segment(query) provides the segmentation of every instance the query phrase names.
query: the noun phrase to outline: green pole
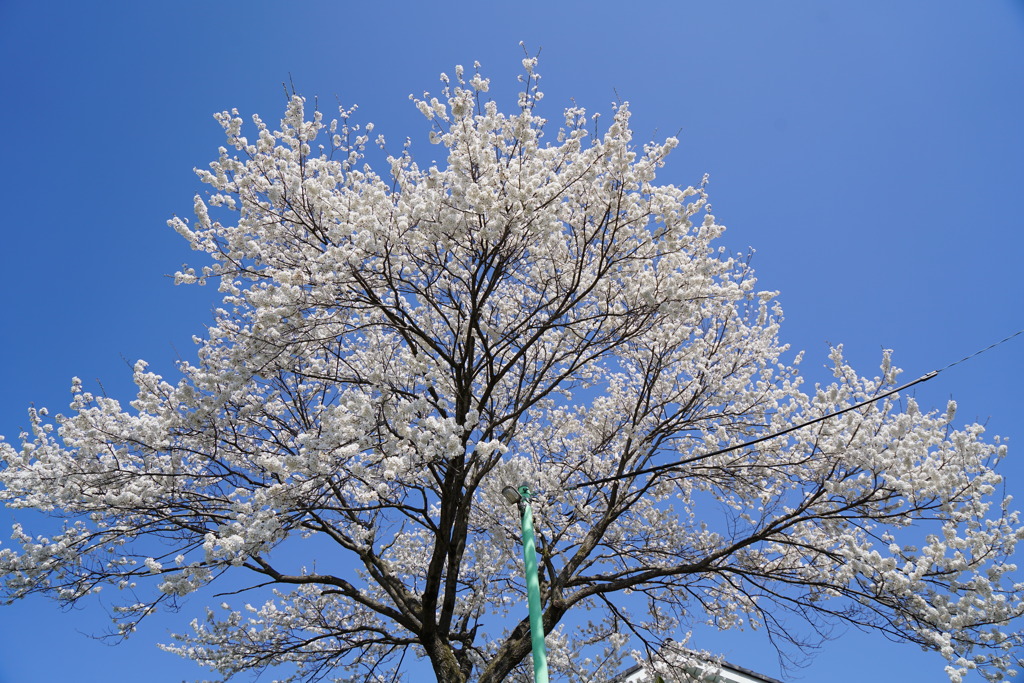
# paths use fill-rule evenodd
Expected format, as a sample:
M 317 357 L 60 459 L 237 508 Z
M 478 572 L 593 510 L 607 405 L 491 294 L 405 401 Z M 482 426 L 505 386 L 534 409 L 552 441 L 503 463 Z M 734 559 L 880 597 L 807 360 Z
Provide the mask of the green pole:
M 525 570 L 527 588 L 535 683 L 549 683 L 544 636 L 536 543 L 533 525 L 532 507 L 529 502 L 531 495 L 528 486 L 524 485 L 517 490 L 521 497 L 520 504 Z

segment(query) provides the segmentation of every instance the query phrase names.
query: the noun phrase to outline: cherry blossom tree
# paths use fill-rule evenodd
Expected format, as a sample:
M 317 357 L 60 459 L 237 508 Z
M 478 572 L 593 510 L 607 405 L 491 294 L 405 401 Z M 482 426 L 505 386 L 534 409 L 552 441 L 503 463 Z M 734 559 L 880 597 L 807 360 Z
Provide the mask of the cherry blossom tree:
M 1023 587 L 1012 583 L 1014 545 L 1024 530 L 1003 499 L 994 466 L 1006 449 L 977 425 L 954 428 L 954 410 L 923 412 L 912 398 L 892 396 L 759 444 L 715 453 L 879 396 L 898 384 L 887 353 L 875 378 L 861 377 L 834 348 L 832 384 L 804 389 L 796 355 L 777 340 L 782 316 L 772 292 L 758 291 L 749 263 L 715 244 L 723 229 L 710 212 L 704 186 L 678 187 L 654 181 L 676 139 L 639 146 L 632 141 L 627 104 L 616 106 L 606 123 L 573 106 L 555 130 L 540 117 L 535 59 L 527 59 L 517 108 L 506 115 L 488 97 L 489 80 L 458 68 L 437 97 L 413 98 L 447 160 L 423 168 L 405 147 L 380 175 L 365 161 L 373 127 L 354 124 L 350 109 L 330 123 L 295 95 L 277 131 L 253 116 L 251 132 L 235 110 L 217 115 L 228 139 L 217 160 L 198 174 L 210 193 L 195 199 L 195 219 L 169 222 L 207 260 L 177 274 L 178 283 L 218 282 L 224 300 L 191 362 L 181 362 L 174 382 L 135 364 L 136 397 L 128 406 L 74 384 L 69 416 L 34 411 L 20 447 L 1 441 L 0 497 L 7 506 L 45 512 L 60 521 L 48 534 L 18 526 L 0 554 L 3 595 L 10 600 L 39 592 L 73 604 L 105 587 L 122 598 L 115 614 L 125 636 L 146 616 L 193 593 L 224 595 L 167 648 L 229 677 L 284 664 L 297 680 L 391 681 L 418 658 L 445 682 L 527 680 L 530 646 L 517 511 L 502 498 L 502 487 L 527 482 L 535 493 L 545 629 L 554 676 L 571 682 L 608 679 L 631 651 L 644 659 L 671 650 L 694 624 L 764 629 L 784 651 L 847 623 L 938 651 L 953 682 L 973 668 L 996 680 L 1013 666 Z

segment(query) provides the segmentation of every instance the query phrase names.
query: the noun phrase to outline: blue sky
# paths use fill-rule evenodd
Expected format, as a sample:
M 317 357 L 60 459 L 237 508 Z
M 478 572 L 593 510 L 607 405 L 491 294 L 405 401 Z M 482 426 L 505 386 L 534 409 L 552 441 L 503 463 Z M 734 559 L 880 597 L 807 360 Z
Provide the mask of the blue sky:
M 782 337 L 807 354 L 804 366 L 811 379 L 825 379 L 827 342 L 842 343 L 861 373 L 873 374 L 883 348 L 892 348 L 908 379 L 953 361 L 1024 327 L 1022 199 L 1024 195 L 1024 7 L 1020 0 L 951 1 L 647 2 L 635 6 L 598 0 L 584 4 L 549 2 L 350 3 L 309 0 L 302 2 L 0 2 L 0 30 L 3 234 L 0 262 L 7 292 L 0 328 L 0 433 L 15 438 L 30 404 L 65 409 L 71 376 L 101 381 L 109 396 L 130 398 L 130 363 L 144 357 L 155 371 L 171 375 L 175 357 L 192 357 L 192 334 L 201 334 L 216 292 L 175 286 L 166 275 L 194 257 L 165 221 L 173 214 L 190 215 L 193 194 L 202 189 L 191 169 L 211 161 L 224 138 L 210 114 L 231 107 L 274 121 L 283 110 L 285 80 L 329 111 L 338 102 L 361 105 L 358 116 L 397 143 L 407 136 L 429 161 L 426 128 L 406 96 L 438 88 L 437 73 L 480 60 L 500 102 L 513 104 L 522 42 L 540 55 L 545 115 L 554 120 L 570 102 L 607 113 L 617 97 L 631 102 L 637 139 L 677 135 L 682 142 L 659 179 L 687 186 L 708 172 L 715 215 L 729 228 L 722 243 L 734 251 L 756 250 L 753 262 L 763 288 L 779 290 L 786 315 Z M 43 600 L 0 608 L 0 683 L 172 681 L 202 677 L 198 668 L 156 650 L 153 644 L 202 613 L 198 602 L 148 625 L 125 645 L 110 648 L 86 637 L 108 625 L 101 605 L 67 613 Z M 1014 444 L 1024 439 L 1020 380 L 1024 366 L 1024 337 L 948 370 L 915 392 L 928 407 L 956 397 L 959 419 L 986 422 L 992 433 L 1011 437 L 1007 491 L 1024 500 L 1024 460 Z M 825 646 L 792 681 L 943 680 L 941 658 L 851 631 Z M 695 644 L 717 650 L 738 665 L 780 677 L 774 654 L 758 635 L 701 634 Z

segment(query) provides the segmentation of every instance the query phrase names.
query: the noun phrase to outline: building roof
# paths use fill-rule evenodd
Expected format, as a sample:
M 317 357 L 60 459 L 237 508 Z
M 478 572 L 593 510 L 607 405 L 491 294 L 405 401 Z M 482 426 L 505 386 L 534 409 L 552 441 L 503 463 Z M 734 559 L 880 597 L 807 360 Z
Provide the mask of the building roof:
M 724 661 L 717 664 L 708 663 L 708 671 L 718 669 L 713 679 L 695 679 L 694 674 L 700 673 L 696 671 L 689 671 L 690 680 L 706 680 L 710 683 L 782 683 L 781 681 Z M 649 683 L 650 679 L 639 664 L 634 666 L 613 678 L 609 683 Z M 683 679 L 677 683 L 687 683 Z

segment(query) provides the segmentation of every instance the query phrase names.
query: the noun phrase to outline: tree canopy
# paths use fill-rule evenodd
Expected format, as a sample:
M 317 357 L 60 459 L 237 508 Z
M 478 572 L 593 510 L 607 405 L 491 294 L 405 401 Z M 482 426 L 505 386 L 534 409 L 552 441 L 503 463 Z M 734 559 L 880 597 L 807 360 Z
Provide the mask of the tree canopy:
M 973 668 L 996 680 L 1013 666 L 1023 587 L 1012 582 L 1014 546 L 1024 529 L 1001 495 L 996 465 L 1006 448 L 977 425 L 954 427 L 955 406 L 928 413 L 909 398 L 889 397 L 753 446 L 719 452 L 878 396 L 899 384 L 887 352 L 876 377 L 861 377 L 834 347 L 832 384 L 804 388 L 799 359 L 777 338 L 783 315 L 773 292 L 758 291 L 750 263 L 716 244 L 723 230 L 711 213 L 703 183 L 683 188 L 655 181 L 676 140 L 634 144 L 626 103 L 615 107 L 607 122 L 572 106 L 555 131 L 538 113 L 536 59 L 526 59 L 517 108 L 505 115 L 488 96 L 489 80 L 458 68 L 437 97 L 413 98 L 446 156 L 443 165 L 418 165 L 408 146 L 379 174 L 365 161 L 373 127 L 355 124 L 349 109 L 330 122 L 294 95 L 276 131 L 256 116 L 248 127 L 235 110 L 217 115 L 228 142 L 200 178 L 210 191 L 195 198 L 195 219 L 169 222 L 207 260 L 176 274 L 180 283 L 218 282 L 224 300 L 198 346 L 197 361 L 180 363 L 173 383 L 136 363 L 137 397 L 126 407 L 75 382 L 69 416 L 34 411 L 20 447 L 0 441 L 0 498 L 9 507 L 44 511 L 61 521 L 53 533 L 14 527 L 13 544 L 0 549 L 1 590 L 8 600 L 39 592 L 73 604 L 107 586 L 123 598 L 116 614 L 124 635 L 151 612 L 213 584 L 231 595 L 166 647 L 228 676 L 287 663 L 297 680 L 388 681 L 419 657 L 445 682 L 528 680 L 530 643 L 516 508 L 504 501 L 502 487 L 528 482 L 533 492 L 550 665 L 559 680 L 609 679 L 631 650 L 654 662 L 694 624 L 765 629 L 780 647 L 800 647 L 839 622 L 939 651 L 952 681 Z

